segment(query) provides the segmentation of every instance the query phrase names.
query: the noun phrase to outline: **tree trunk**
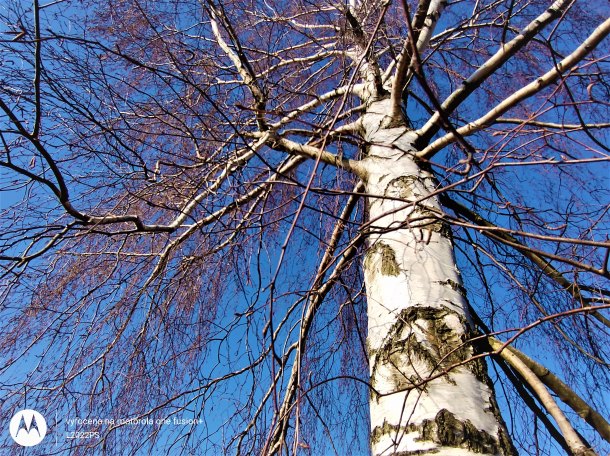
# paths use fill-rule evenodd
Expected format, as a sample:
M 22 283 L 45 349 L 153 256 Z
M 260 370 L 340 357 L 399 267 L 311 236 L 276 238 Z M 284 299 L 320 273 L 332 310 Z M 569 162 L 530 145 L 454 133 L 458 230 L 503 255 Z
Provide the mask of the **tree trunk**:
M 387 125 L 386 114 L 390 112 L 389 99 L 372 103 L 362 119 L 362 133 L 369 147 L 365 161 L 367 194 L 384 196 L 368 198 L 368 208 L 371 233 L 364 261 L 368 306 L 368 346 L 372 389 L 370 404 L 372 451 L 374 455 L 414 454 L 455 455 L 510 455 L 516 453 L 508 438 L 493 395 L 493 391 L 482 360 L 474 361 L 445 372 L 447 368 L 470 358 L 475 353 L 471 345 L 465 344 L 472 336 L 466 298 L 454 257 L 450 227 L 432 215 L 440 207 L 437 196 L 432 195 L 437 185 L 433 175 L 418 165 L 413 159 L 415 134 L 404 126 Z M 425 381 L 432 376 L 439 376 L 430 381 Z

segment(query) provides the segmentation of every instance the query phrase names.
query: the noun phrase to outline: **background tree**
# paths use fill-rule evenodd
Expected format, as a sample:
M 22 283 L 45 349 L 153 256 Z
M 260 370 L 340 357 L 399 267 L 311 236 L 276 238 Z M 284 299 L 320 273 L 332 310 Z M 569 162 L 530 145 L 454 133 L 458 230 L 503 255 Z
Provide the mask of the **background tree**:
M 600 412 L 608 410 L 609 274 L 608 159 L 609 78 L 607 6 L 567 0 L 470 2 L 431 0 L 323 2 L 130 0 L 25 2 L 8 0 L 0 11 L 0 115 L 2 214 L 1 254 L 3 335 L 0 361 L 1 413 L 5 421 L 19 408 L 34 407 L 48 417 L 52 438 L 37 447 L 42 454 L 234 454 L 441 454 L 592 454 L 609 450 L 610 426 Z M 91 438 L 75 438 L 71 431 L 92 432 Z

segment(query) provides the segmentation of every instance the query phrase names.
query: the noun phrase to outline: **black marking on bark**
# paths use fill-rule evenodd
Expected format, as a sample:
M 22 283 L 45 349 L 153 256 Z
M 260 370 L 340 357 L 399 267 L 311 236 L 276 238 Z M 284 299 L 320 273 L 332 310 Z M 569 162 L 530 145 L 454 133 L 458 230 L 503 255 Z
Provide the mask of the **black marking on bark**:
M 379 365 L 392 366 L 391 380 L 393 384 L 393 391 L 399 391 L 409 389 L 412 385 L 420 383 L 429 373 L 440 372 L 454 365 L 466 361 L 474 355 L 473 347 L 467 342 L 474 336 L 464 316 L 448 308 L 419 307 L 404 308 L 400 313 L 398 318 L 389 330 L 381 348 L 369 351 L 372 367 L 371 380 L 374 384 L 377 370 Z M 487 383 L 489 379 L 486 374 L 486 364 L 480 359 L 475 359 L 466 363 L 463 368 L 469 370 L 479 381 Z M 429 372 L 421 372 L 422 377 L 408 376 L 404 370 L 406 365 L 410 371 L 414 359 L 422 361 L 428 366 Z M 456 318 L 462 328 L 462 332 L 448 325 L 447 318 Z M 419 342 L 412 327 L 418 326 L 419 332 L 425 333 L 426 343 Z M 453 382 L 450 371 L 445 377 L 445 381 Z
M 396 435 L 404 432 L 407 430 L 407 426 L 402 426 L 389 424 L 385 419 L 383 424 L 374 428 L 371 433 L 370 439 L 373 445 L 379 442 L 380 439 L 385 435 L 392 434 L 392 433 Z
M 384 196 L 390 196 L 396 198 L 407 199 L 414 195 L 419 197 L 419 192 L 416 191 L 416 187 L 415 183 L 419 180 L 417 176 L 409 175 L 401 176 L 391 180 L 387 185 L 384 192 Z
M 412 224 L 415 225 L 419 228 L 428 230 L 431 232 L 438 232 L 442 237 L 451 239 L 451 229 L 449 224 L 440 218 L 434 210 L 429 209 L 424 206 L 419 206 L 411 215 L 417 222 Z
M 365 157 L 369 156 L 371 147 L 371 143 L 367 142 L 362 146 L 362 152 L 364 157 Z M 360 132 L 361 136 L 365 134 L 365 132 L 363 128 Z
M 413 427 L 413 431 L 418 431 L 421 437 L 417 440 L 424 441 L 432 441 L 443 446 L 466 449 L 476 453 L 496 454 L 500 453 L 500 446 L 497 439 L 485 431 L 477 429 L 470 420 L 461 421 L 447 409 L 441 409 L 433 420 L 425 420 L 420 424 Z
M 465 297 L 467 296 L 467 292 L 464 286 L 450 279 L 448 279 L 444 281 L 438 281 L 434 283 L 438 283 L 442 285 L 448 286 L 459 293 L 461 296 Z
M 428 341 L 432 347 L 422 347 L 413 337 L 413 343 L 408 346 L 409 351 L 423 359 L 430 361 L 430 368 L 436 367 L 440 359 L 446 356 L 443 364 L 461 361 L 471 354 L 471 350 L 463 344 L 467 325 L 465 318 L 453 310 L 428 307 L 410 307 L 402 311 L 390 334 L 404 333 L 406 327 L 410 333 L 412 327 L 418 320 L 428 322 L 428 327 L 423 329 L 426 333 Z M 446 319 L 451 316 L 456 317 L 465 330 L 462 334 L 447 325 Z
M 366 269 L 372 272 L 374 257 L 377 253 L 380 257 L 380 267 L 382 275 L 397 276 L 400 274 L 400 268 L 396 259 L 395 251 L 390 246 L 380 240 L 370 247 L 365 256 L 364 263 Z
M 417 433 L 416 441 L 425 442 L 432 442 L 440 446 L 462 449 L 481 454 L 496 454 L 507 455 L 512 454 L 511 444 L 504 441 L 503 430 L 499 431 L 499 439 L 482 430 L 477 429 L 470 420 L 461 421 L 452 412 L 442 408 L 437 414 L 434 419 L 426 420 L 419 424 L 398 425 L 389 423 L 384 420 L 383 424 L 374 428 L 371 433 L 371 443 L 375 446 L 384 436 L 389 435 L 396 439 L 407 433 Z M 401 455 L 433 454 L 439 452 L 435 447 L 431 449 L 396 452 L 392 453 L 394 456 Z
M 416 200 L 433 191 L 435 185 L 427 185 L 425 181 L 437 182 L 432 176 L 426 175 L 422 176 L 410 175 L 404 175 L 393 179 L 387 184 L 384 192 L 384 196 L 402 199 L 406 201 L 411 201 Z M 451 239 L 452 235 L 450 225 L 440 217 L 436 208 L 419 203 L 409 217 L 413 221 L 408 225 L 415 227 L 431 232 L 437 232 L 443 237 Z M 431 233 L 427 237 L 426 243 L 430 242 Z M 379 181 L 383 180 L 386 176 L 385 174 Z M 425 238 L 422 233 L 422 240 Z

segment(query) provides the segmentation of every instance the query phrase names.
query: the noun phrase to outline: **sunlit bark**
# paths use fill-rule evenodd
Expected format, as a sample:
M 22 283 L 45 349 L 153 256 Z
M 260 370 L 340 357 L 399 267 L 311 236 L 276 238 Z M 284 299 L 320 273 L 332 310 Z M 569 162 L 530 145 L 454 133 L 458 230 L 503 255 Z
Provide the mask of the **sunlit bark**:
M 501 420 L 483 363 L 472 362 L 446 372 L 448 368 L 466 361 L 475 353 L 468 341 L 472 336 L 472 323 L 469 316 L 460 275 L 455 262 L 449 225 L 435 217 L 440 207 L 435 191 L 437 186 L 434 176 L 414 161 L 415 134 L 403 126 L 387 128 L 390 100 L 373 102 L 362 120 L 364 138 L 370 144 L 364 161 L 366 169 L 366 190 L 368 194 L 369 237 L 364 267 L 368 306 L 368 346 L 371 374 L 371 438 L 373 455 L 387 455 L 411 452 L 419 454 L 456 454 L 457 448 L 463 454 L 514 454 Z

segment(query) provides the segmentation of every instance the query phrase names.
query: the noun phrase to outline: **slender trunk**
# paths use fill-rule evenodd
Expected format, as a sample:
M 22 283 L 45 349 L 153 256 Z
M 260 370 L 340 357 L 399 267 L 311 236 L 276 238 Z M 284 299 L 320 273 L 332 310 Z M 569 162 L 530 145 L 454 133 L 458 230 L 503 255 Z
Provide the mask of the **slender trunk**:
M 371 232 L 364 261 L 364 267 L 368 304 L 368 342 L 371 382 L 374 391 L 370 396 L 371 442 L 373 455 L 415 454 L 454 455 L 509 455 L 515 453 L 500 417 L 483 361 L 474 361 L 444 373 L 447 368 L 471 357 L 474 349 L 465 343 L 471 336 L 471 325 L 463 288 L 454 257 L 450 229 L 445 223 L 433 217 L 434 210 L 440 207 L 437 197 L 432 195 L 437 183 L 431 173 L 421 168 L 412 158 L 414 134 L 403 126 L 386 125 L 386 113 L 390 112 L 389 100 L 373 102 L 362 119 L 363 135 L 370 146 L 365 160 L 367 193 L 381 197 L 369 197 L 368 208 Z M 437 375 L 436 379 L 426 382 L 429 377 Z

